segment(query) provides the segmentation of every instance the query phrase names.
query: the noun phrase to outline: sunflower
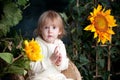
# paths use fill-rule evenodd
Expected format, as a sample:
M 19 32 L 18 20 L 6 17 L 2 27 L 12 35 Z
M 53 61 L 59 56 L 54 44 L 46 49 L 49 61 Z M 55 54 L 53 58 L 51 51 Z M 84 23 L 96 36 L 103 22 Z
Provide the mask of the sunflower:
M 84 30 L 87 30 L 85 31 L 90 30 L 92 31 L 90 32 L 94 32 L 94 38 L 99 38 L 97 40 L 98 44 L 99 42 L 103 42 L 101 43 L 104 44 L 108 41 L 111 42 L 111 35 L 115 34 L 113 30 L 112 31 L 112 27 L 113 27 L 117 26 L 116 21 L 114 18 L 115 17 L 109 14 L 111 14 L 111 10 L 109 9 L 105 11 L 105 7 L 103 10 L 101 5 L 98 5 L 98 7 L 93 9 L 95 10 L 89 14 L 91 15 L 88 17 L 88 20 L 90 20 L 91 24 L 84 28 Z
M 32 40 L 28 42 L 28 40 L 26 40 L 24 41 L 25 47 L 24 49 L 27 56 L 31 61 L 41 61 L 43 59 L 42 50 L 39 44 L 33 39 Z

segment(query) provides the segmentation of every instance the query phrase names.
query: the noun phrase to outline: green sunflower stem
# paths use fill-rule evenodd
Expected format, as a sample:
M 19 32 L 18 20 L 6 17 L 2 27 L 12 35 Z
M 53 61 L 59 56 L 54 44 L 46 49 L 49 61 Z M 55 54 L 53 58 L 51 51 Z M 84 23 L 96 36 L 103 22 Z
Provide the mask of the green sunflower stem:
M 110 45 L 109 45 L 108 58 L 108 63 L 107 66 L 108 64 L 107 69 L 110 73 L 111 68 L 111 55 L 110 50 L 112 46 Z M 111 45 L 112 41 L 112 34 L 111 36 L 110 39 L 111 37 L 110 43 Z M 110 80 L 110 74 L 108 76 L 108 80 Z
M 111 46 L 110 44 L 109 48 L 108 57 L 108 64 L 107 68 L 110 73 L 111 64 L 110 66 L 111 62 L 111 56 L 110 58 L 111 54 L 110 52 Z M 110 80 L 110 75 L 109 73 L 108 80 Z
M 14 58 L 13 61 L 14 62 L 24 56 L 22 52 L 18 57 Z
M 96 72 L 95 77 L 96 75 L 96 80 L 97 80 L 98 74 L 98 64 L 97 63 L 98 59 L 98 55 L 96 50 Z M 96 46 L 98 46 L 98 43 L 96 43 Z
M 96 62 L 96 79 L 98 75 L 98 66 Z M 98 61 L 98 54 L 96 52 L 96 61 Z

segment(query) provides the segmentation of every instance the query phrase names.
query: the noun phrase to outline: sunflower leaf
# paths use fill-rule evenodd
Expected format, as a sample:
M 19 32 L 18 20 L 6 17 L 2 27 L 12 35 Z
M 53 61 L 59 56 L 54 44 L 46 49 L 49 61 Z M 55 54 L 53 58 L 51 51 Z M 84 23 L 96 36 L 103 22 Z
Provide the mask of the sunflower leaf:
M 20 74 L 24 74 L 24 68 L 23 68 L 16 66 L 13 65 L 9 66 L 9 68 L 4 72 L 7 73 L 13 73 Z
M 7 62 L 7 63 L 11 64 L 13 59 L 13 55 L 10 53 L 0 53 L 0 58 Z

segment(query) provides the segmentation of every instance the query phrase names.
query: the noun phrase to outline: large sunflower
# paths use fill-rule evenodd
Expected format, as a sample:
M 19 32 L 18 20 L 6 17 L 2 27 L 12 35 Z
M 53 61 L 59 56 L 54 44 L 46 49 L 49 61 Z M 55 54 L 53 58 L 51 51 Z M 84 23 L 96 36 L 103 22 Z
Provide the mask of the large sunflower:
M 43 58 L 41 46 L 33 39 L 32 40 L 28 42 L 28 40 L 26 40 L 24 41 L 25 47 L 24 49 L 27 56 L 30 60 L 35 61 L 41 61 Z
M 94 32 L 94 38 L 98 38 L 98 43 L 101 42 L 103 43 L 101 44 L 105 44 L 106 41 L 110 41 L 111 43 L 111 35 L 114 34 L 115 34 L 113 30 L 112 31 L 112 27 L 113 27 L 117 26 L 116 21 L 114 18 L 115 17 L 109 14 L 111 14 L 111 10 L 109 9 L 105 11 L 105 7 L 103 10 L 101 5 L 98 5 L 98 7 L 93 9 L 95 10 L 89 14 L 91 15 L 87 18 L 90 20 L 91 24 L 84 28 L 84 30 L 91 30 L 91 32 Z

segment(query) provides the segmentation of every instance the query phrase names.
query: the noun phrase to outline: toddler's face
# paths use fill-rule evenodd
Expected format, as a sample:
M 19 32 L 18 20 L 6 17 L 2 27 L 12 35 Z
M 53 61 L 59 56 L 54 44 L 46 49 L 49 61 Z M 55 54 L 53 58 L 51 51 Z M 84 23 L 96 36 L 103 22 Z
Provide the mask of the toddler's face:
M 48 22 L 47 24 L 43 26 L 41 32 L 42 30 L 41 34 L 42 32 L 42 37 L 46 42 L 50 43 L 54 43 L 54 41 L 59 37 L 57 36 L 61 34 L 61 33 L 59 29 L 59 26 L 55 24 L 52 22 Z

